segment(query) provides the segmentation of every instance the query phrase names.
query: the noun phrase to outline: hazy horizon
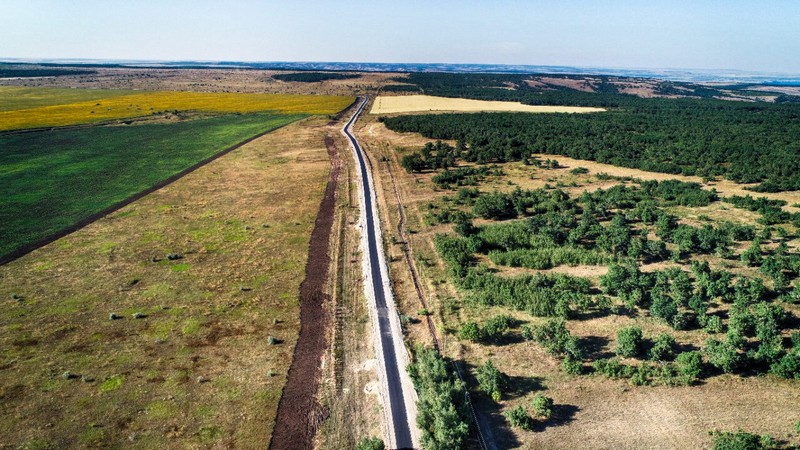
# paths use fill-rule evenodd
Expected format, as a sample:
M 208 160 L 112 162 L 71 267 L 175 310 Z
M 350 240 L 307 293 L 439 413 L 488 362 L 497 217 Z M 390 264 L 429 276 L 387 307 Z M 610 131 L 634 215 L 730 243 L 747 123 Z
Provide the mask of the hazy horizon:
M 631 1 L 567 1 L 558 3 L 511 1 L 485 2 L 448 0 L 431 4 L 415 1 L 402 4 L 383 1 L 326 2 L 318 0 L 295 4 L 243 0 L 223 3 L 210 1 L 134 2 L 83 0 L 66 3 L 50 0 L 9 0 L 0 19 L 0 57 L 10 59 L 142 60 L 147 61 L 337 62 L 403 64 L 472 64 L 595 67 L 629 69 L 705 70 L 800 74 L 800 41 L 795 38 L 800 25 L 800 3 L 783 0 L 770 2 L 770 7 L 755 1 L 666 1 L 656 5 Z

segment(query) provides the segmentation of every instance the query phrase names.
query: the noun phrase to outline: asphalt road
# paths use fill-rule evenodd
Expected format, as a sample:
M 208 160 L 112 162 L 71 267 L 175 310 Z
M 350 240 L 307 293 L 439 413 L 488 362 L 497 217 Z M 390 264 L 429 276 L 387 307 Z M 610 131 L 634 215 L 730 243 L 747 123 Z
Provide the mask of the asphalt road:
M 390 418 L 392 422 L 395 435 L 394 441 L 397 448 L 412 448 L 413 444 L 409 425 L 408 414 L 403 393 L 396 348 L 403 348 L 402 341 L 402 336 L 396 336 L 392 333 L 390 323 L 390 314 L 397 314 L 388 308 L 384 290 L 384 282 L 380 267 L 378 248 L 379 243 L 376 238 L 376 230 L 372 195 L 368 192 L 363 192 L 365 204 L 361 206 L 365 209 L 366 215 L 365 233 L 367 233 L 368 253 L 371 268 L 372 284 L 376 305 L 380 335 L 383 346 L 383 358 L 385 366 Z M 362 99 L 359 107 L 354 115 L 346 125 L 343 131 L 355 148 L 362 181 L 361 189 L 372 189 L 367 174 L 367 164 L 365 160 L 363 151 L 350 129 L 355 122 L 367 103 L 366 99 Z M 401 340 L 397 346 L 395 340 Z

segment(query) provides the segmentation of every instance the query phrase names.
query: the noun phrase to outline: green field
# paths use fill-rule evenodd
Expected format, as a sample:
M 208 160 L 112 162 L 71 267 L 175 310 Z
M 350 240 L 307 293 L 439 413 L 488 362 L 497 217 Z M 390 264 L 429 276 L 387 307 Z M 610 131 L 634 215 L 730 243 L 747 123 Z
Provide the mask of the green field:
M 49 131 L 18 134 L 0 135 L 0 245 L 0 260 L 21 247 L 37 242 L 145 189 L 227 148 L 258 134 L 300 119 L 306 115 L 244 114 L 222 116 L 181 122 Z

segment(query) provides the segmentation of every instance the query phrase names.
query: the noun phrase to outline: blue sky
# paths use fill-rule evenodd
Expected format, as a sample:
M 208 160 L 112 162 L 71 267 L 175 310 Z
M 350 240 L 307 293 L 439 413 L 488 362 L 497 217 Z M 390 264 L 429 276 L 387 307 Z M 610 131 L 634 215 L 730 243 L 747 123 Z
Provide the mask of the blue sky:
M 426 62 L 587 66 L 594 67 L 730 69 L 800 74 L 800 1 L 788 0 L 667 1 L 597 0 L 526 1 L 510 0 L 349 1 L 149 0 L 3 0 L 0 4 L 0 58 L 62 58 L 191 60 L 401 62 Z

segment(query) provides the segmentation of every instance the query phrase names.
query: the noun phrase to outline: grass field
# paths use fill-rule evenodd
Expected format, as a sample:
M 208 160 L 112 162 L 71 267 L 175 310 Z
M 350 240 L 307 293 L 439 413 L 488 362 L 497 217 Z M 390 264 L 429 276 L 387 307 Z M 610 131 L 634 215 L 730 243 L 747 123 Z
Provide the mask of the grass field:
M 16 134 L 0 135 L 0 257 L 20 247 L 37 241 L 131 196 L 213 155 L 254 135 L 300 119 L 302 115 L 245 114 L 223 116 L 187 121 L 112 127 L 97 127 Z
M 438 97 L 423 95 L 410 95 L 406 96 L 380 96 L 375 99 L 370 114 L 392 114 L 414 112 L 446 111 L 451 112 L 520 112 L 543 113 L 585 113 L 606 111 L 602 108 L 582 107 L 525 105 L 518 102 L 491 101 Z
M 54 95 L 33 90 L 0 89 L 0 104 L 7 108 L 22 106 L 27 109 L 0 110 L 0 131 L 85 124 L 146 116 L 167 111 L 193 111 L 213 113 L 247 113 L 267 111 L 284 114 L 335 114 L 353 102 L 353 97 L 329 96 L 251 94 L 181 92 L 144 92 L 122 96 L 115 91 L 92 91 L 74 94 L 69 90 L 60 90 Z M 83 96 L 97 95 L 96 99 L 71 102 Z M 50 104 L 48 106 L 29 107 L 37 102 Z
M 0 448 L 50 449 L 81 448 L 216 448 L 263 449 L 268 441 L 299 326 L 298 289 L 303 276 L 309 240 L 329 170 L 329 162 L 323 140 L 328 119 L 319 117 L 296 122 L 250 143 L 102 219 L 0 268 L 0 375 Z M 184 258 L 169 262 L 166 254 L 181 254 Z M 108 320 L 113 311 L 122 319 Z M 134 320 L 137 311 L 148 317 Z M 271 346 L 269 335 L 280 340 Z M 14 302 L 12 293 L 25 298 Z

